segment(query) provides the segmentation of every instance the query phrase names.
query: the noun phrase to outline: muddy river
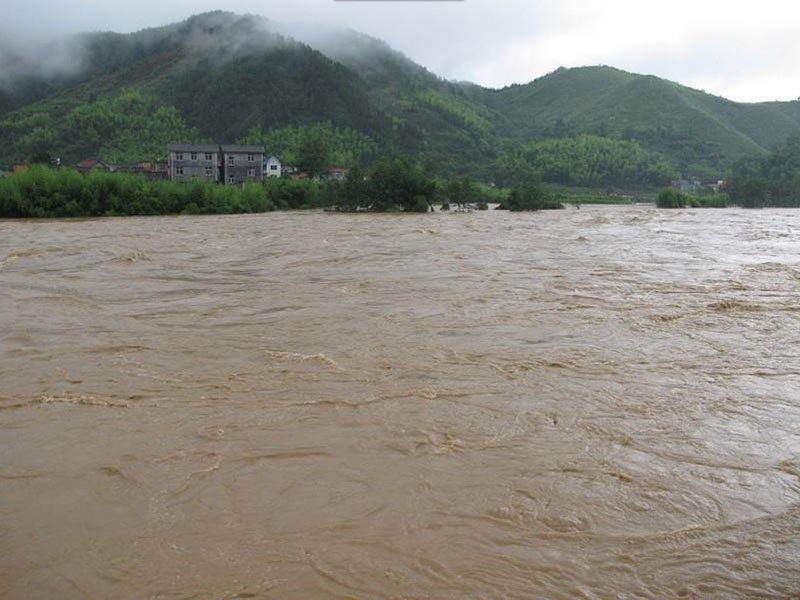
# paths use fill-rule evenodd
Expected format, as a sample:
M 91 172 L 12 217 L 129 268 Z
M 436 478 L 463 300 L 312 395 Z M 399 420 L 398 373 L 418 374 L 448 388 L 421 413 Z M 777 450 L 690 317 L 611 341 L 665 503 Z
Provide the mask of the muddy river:
M 213 217 L 172 217 L 0 223 L 0 597 L 56 599 L 411 599 L 800 598 L 800 211 L 659 211 L 651 207 L 584 207 L 580 210 L 527 214 L 334 215 L 319 212 Z

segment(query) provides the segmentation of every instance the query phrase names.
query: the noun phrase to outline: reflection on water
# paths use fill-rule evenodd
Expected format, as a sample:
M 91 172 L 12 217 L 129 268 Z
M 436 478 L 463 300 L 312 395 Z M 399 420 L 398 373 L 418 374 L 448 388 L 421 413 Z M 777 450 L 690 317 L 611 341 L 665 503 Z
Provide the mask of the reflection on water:
M 651 208 L 586 207 L 582 210 L 520 215 L 494 212 L 413 216 L 337 215 L 306 213 L 197 218 L 114 219 L 77 222 L 0 222 L 0 596 L 11 598 L 530 598 L 793 597 L 800 585 L 800 213 L 784 211 L 657 211 Z

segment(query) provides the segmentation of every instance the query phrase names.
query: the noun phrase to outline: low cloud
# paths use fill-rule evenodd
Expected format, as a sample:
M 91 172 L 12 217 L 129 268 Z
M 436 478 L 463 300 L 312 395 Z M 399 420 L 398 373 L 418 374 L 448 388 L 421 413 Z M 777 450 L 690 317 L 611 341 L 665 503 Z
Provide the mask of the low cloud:
M 279 23 L 306 22 L 349 28 L 388 42 L 392 47 L 442 77 L 496 87 L 529 81 L 559 67 L 606 64 L 632 71 L 650 73 L 739 100 L 795 99 L 800 92 L 793 76 L 800 72 L 800 11 L 795 0 L 762 0 L 758 3 L 715 0 L 676 0 L 662 5 L 632 0 L 505 0 L 466 0 L 462 2 L 335 2 L 331 0 L 230 0 L 224 8 L 233 12 L 257 14 Z M 174 0 L 167 4 L 145 0 L 132 4 L 111 4 L 97 0 L 85 0 L 79 9 L 53 0 L 7 0 L 0 37 L 3 41 L 1 51 L 12 57 L 0 80 L 6 80 L 27 68 L 46 74 L 68 73 L 80 63 L 80 48 L 54 52 L 28 51 L 30 39 L 41 39 L 42 35 L 104 30 L 128 32 L 182 20 L 194 14 L 220 8 L 215 0 Z M 310 35 L 308 28 L 296 30 L 298 37 L 312 44 L 325 44 L 319 34 L 325 27 Z M 6 33 L 20 33 L 9 38 Z
M 8 32 L 0 32 L 0 90 L 9 91 L 21 83 L 33 79 L 50 79 L 73 76 L 83 68 L 86 62 L 86 46 L 82 37 L 74 36 L 47 39 L 23 38 L 15 36 Z

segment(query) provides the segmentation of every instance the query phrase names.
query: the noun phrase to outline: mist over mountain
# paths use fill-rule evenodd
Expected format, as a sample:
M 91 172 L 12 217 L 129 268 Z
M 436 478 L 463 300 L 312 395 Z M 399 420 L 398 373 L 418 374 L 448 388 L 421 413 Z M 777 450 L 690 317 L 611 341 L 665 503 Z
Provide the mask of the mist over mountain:
M 645 150 L 680 174 L 721 175 L 739 158 L 764 155 L 800 128 L 800 102 L 736 103 L 651 76 L 636 75 L 608 67 L 562 69 L 526 84 L 494 89 L 443 80 L 378 39 L 344 28 L 275 22 L 262 17 L 217 11 L 198 15 L 181 22 L 128 34 L 96 32 L 56 41 L 0 45 L 0 164 L 21 160 L 40 150 L 63 157 L 67 163 L 100 154 L 120 161 L 160 157 L 159 149 L 170 141 L 253 141 L 274 146 L 275 151 L 285 150 L 304 129 L 324 122 L 351 147 L 343 153 L 356 163 L 383 154 L 408 156 L 443 174 L 468 174 L 492 181 L 502 157 L 537 155 L 530 146 L 548 139 L 573 139 L 587 134 Z

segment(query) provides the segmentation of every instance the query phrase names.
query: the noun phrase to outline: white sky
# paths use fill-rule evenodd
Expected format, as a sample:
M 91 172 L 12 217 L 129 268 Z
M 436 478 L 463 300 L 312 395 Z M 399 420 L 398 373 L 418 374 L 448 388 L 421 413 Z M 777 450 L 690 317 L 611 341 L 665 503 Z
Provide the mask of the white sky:
M 483 0 L 445 1 L 228 0 L 224 5 L 212 0 L 185 0 L 118 2 L 91 0 L 76 2 L 45 0 L 4 0 L 0 35 L 14 36 L 101 30 L 127 32 L 180 20 L 197 13 L 219 9 L 242 13 L 255 13 L 281 21 L 318 22 L 346 26 L 380 38 L 435 73 L 449 79 L 467 80 L 493 87 L 527 82 L 560 67 L 605 64 L 636 72 L 653 74 L 739 101 L 792 100 L 800 97 L 800 0 L 706 0 L 655 2 L 651 0 Z

